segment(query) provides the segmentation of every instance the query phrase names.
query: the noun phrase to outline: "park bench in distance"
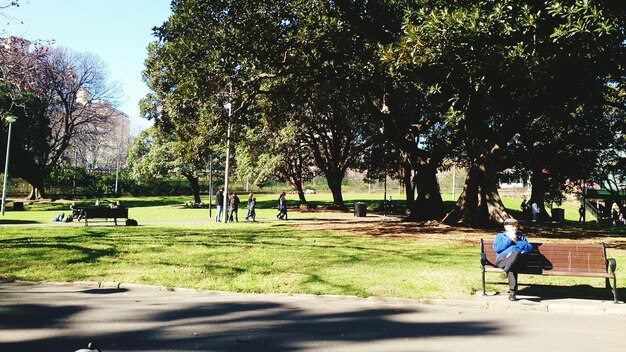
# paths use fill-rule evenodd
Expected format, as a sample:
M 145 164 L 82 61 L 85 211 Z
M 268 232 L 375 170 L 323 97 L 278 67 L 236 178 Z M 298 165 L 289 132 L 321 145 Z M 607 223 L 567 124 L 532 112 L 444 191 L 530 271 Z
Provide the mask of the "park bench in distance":
M 557 276 L 588 277 L 605 278 L 606 288 L 612 291 L 614 303 L 618 303 L 615 271 L 616 267 L 615 259 L 606 257 L 605 244 L 578 244 L 532 243 L 534 250 L 526 256 L 524 268 L 518 274 Z M 482 272 L 482 283 L 483 295 L 486 295 L 485 286 L 485 272 L 503 273 L 503 270 L 495 266 L 496 254 L 493 249 L 493 241 L 480 240 Z M 609 279 L 613 281 L 612 287 Z
M 88 226 L 88 219 L 101 218 L 108 219 L 112 218 L 117 226 L 117 218 L 123 218 L 128 219 L 128 208 L 120 208 L 98 207 L 86 207 L 84 208 L 79 208 L 78 207 L 79 211 L 84 211 L 83 216 L 85 220 L 85 226 Z

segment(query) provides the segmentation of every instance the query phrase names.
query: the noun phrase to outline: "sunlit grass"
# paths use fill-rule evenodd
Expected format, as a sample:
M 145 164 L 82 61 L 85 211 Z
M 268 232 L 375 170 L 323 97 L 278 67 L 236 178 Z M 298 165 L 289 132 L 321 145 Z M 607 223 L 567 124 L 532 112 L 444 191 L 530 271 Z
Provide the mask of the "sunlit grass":
M 121 198 L 130 209 L 130 217 L 139 220 L 140 227 L 110 226 L 69 226 L 63 223 L 52 226 L 0 226 L 0 277 L 13 280 L 46 281 L 107 281 L 242 292 L 267 292 L 409 297 L 414 298 L 466 298 L 481 289 L 477 246 L 470 244 L 429 243 L 400 239 L 386 239 L 367 237 L 335 231 L 305 230 L 294 225 L 304 222 L 346 216 L 339 212 L 314 211 L 308 212 L 290 211 L 289 221 L 276 221 L 275 194 L 259 194 L 256 223 L 245 222 L 245 205 L 239 210 L 239 224 L 221 224 L 209 219 L 209 209 L 190 209 L 182 207 L 188 197 Z M 7 213 L 0 223 L 47 223 L 63 209 L 69 209 L 68 201 L 38 206 L 40 210 Z M 592 285 L 600 288 L 603 283 L 596 279 L 524 277 L 522 282 L 564 285 Z M 330 194 L 315 194 L 308 197 L 320 209 L 333 203 Z M 382 195 L 348 194 L 351 203 L 365 200 L 375 204 Z M 624 252 L 612 250 L 609 254 L 621 263 L 626 263 Z M 521 199 L 505 199 L 505 204 L 515 210 Z M 489 283 L 488 290 L 503 290 L 505 285 Z M 297 195 L 287 195 L 291 205 L 297 205 Z M 618 275 L 618 286 L 623 287 L 626 281 Z M 392 195 L 400 202 L 400 195 Z M 498 281 L 494 276 L 489 281 Z
M 44 232 L 25 228 L 0 228 L 1 255 L 0 260 L 0 275 L 6 278 L 35 281 L 113 281 L 194 288 L 204 290 L 221 290 L 243 292 L 270 292 L 355 295 L 364 296 L 379 295 L 420 298 L 429 297 L 457 297 L 469 295 L 477 286 L 476 279 L 457 272 L 459 266 L 475 267 L 475 248 L 455 245 L 430 245 L 357 237 L 351 235 L 321 231 L 303 231 L 277 226 L 274 222 L 225 226 L 217 223 L 215 228 L 123 227 L 94 227 L 46 228 Z

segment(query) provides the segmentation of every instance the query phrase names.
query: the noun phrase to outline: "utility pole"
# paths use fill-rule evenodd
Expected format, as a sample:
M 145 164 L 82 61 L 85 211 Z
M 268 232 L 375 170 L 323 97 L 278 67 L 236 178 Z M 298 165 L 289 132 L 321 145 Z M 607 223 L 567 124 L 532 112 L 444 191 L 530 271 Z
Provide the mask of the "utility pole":
M 6 191 L 7 185 L 7 181 L 9 164 L 10 148 L 12 129 L 12 125 L 18 118 L 14 116 L 10 115 L 5 117 L 5 121 L 7 121 L 9 125 L 8 128 L 8 132 L 5 164 L 3 186 L 2 190 L 1 207 L 1 215 L 4 216 L 5 212 L 6 197 L 7 189 Z
M 212 207 L 213 187 L 213 182 L 212 178 L 213 168 L 212 163 L 213 157 L 211 152 L 210 156 L 209 169 L 209 219 L 212 219 Z
M 452 165 L 452 199 L 454 202 L 455 198 L 455 165 Z

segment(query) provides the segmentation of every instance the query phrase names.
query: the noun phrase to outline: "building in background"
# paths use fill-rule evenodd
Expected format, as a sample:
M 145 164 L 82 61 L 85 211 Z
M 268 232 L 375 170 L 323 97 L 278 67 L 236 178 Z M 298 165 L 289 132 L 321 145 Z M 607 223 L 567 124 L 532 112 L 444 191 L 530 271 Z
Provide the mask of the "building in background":
M 107 101 L 89 99 L 89 93 L 83 90 L 76 99 L 80 103 L 91 104 L 89 111 L 97 117 L 89 119 L 90 123 L 81 125 L 74 143 L 68 148 L 65 159 L 72 167 L 83 168 L 89 171 L 106 172 L 114 172 L 119 168 L 123 168 L 126 163 L 127 150 L 132 140 L 130 133 L 130 121 L 128 116 L 114 107 Z

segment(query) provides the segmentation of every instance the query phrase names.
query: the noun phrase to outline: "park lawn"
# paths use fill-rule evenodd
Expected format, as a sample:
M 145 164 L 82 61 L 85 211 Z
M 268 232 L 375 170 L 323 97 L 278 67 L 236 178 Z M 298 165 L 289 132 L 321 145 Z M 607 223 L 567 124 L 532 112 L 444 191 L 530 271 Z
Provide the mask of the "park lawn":
M 244 223 L 229 225 L 216 224 L 209 229 L 201 227 L 62 227 L 42 228 L 10 227 L 0 228 L 0 277 L 11 280 L 44 281 L 109 281 L 240 292 L 271 292 L 424 298 L 465 297 L 477 289 L 476 248 L 460 245 L 436 244 L 424 244 L 358 237 L 352 235 L 322 231 L 300 231 L 275 222 L 254 224 Z M 472 267 L 475 275 L 469 275 L 464 268 Z
M 239 212 L 240 223 L 226 225 L 209 220 L 208 209 L 189 209 L 182 206 L 189 197 L 161 197 L 119 198 L 130 208 L 129 216 L 138 220 L 141 227 L 92 226 L 88 227 L 59 224 L 49 227 L 0 227 L 0 278 L 33 281 L 108 281 L 241 292 L 266 292 L 384 296 L 415 298 L 466 298 L 481 289 L 477 244 L 424 243 L 407 239 L 385 239 L 361 236 L 335 231 L 303 230 L 294 226 L 301 223 L 345 217 L 345 213 L 321 211 L 290 211 L 288 222 L 276 221 L 276 194 L 258 194 L 257 223 L 244 222 L 246 194 L 241 194 L 243 205 Z M 69 210 L 69 201 L 56 201 L 48 203 L 36 203 L 22 212 L 7 212 L 0 223 L 48 223 L 61 211 Z M 520 282 L 562 286 L 583 285 L 602 287 L 603 281 L 595 279 L 534 277 L 522 276 Z M 382 195 L 347 193 L 347 204 L 364 201 L 373 209 Z M 318 210 L 333 204 L 331 194 L 315 194 L 306 196 Z M 488 275 L 488 290 L 506 291 L 506 286 L 495 276 Z M 626 251 L 609 249 L 609 256 L 617 259 L 619 267 L 626 264 Z M 521 200 L 504 198 L 505 205 L 511 209 L 518 207 Z M 287 198 L 291 207 L 298 204 L 297 196 L 289 194 Z M 618 287 L 626 286 L 618 271 Z M 573 222 L 562 226 L 576 226 Z M 395 200 L 402 196 L 393 194 Z
M 480 266 L 478 262 L 478 247 L 474 244 L 460 244 L 421 242 L 406 240 L 373 238 L 338 232 L 299 229 L 291 226 L 292 222 L 269 222 L 222 224 L 210 222 L 199 224 L 187 223 L 176 226 L 104 227 L 100 226 L 40 227 L 0 227 L 0 277 L 10 280 L 45 281 L 108 281 L 236 292 L 328 294 L 365 296 L 387 296 L 413 298 L 467 298 L 480 289 Z M 561 285 L 591 285 L 602 288 L 603 281 L 593 279 L 524 277 L 521 282 Z M 609 253 L 619 264 L 626 263 L 624 252 Z M 504 285 L 489 283 L 488 290 L 507 290 Z M 619 278 L 618 287 L 626 285 L 624 278 Z M 498 281 L 497 276 L 487 276 L 490 282 Z
M 103 206 L 120 199 L 123 204 L 129 208 L 129 217 L 137 220 L 141 223 L 161 221 L 198 220 L 204 220 L 209 219 L 209 209 L 201 209 L 185 208 L 184 204 L 193 199 L 188 196 L 154 196 L 150 197 L 121 197 L 100 199 Z M 62 212 L 69 215 L 71 200 L 58 200 L 50 202 L 37 202 L 25 204 L 26 211 L 8 211 L 0 220 L 0 224 L 10 224 L 49 223 Z M 254 194 L 257 199 L 257 220 L 263 220 L 275 219 L 278 194 L 270 193 Z M 383 198 L 383 193 L 344 193 L 344 199 L 348 209 L 353 209 L 356 202 L 363 202 L 367 204 L 369 212 L 374 210 Z M 332 195 L 327 192 L 306 195 L 307 200 L 314 209 L 320 210 L 330 207 L 332 203 Z M 578 217 L 578 202 L 570 201 L 564 203 L 561 207 L 565 209 L 565 220 L 577 221 Z M 522 199 L 504 197 L 503 202 L 514 217 L 521 217 L 519 210 Z M 239 211 L 239 219 L 245 219 L 247 194 L 242 192 L 239 196 L 242 202 Z M 293 219 L 318 218 L 312 213 L 300 213 L 292 211 L 290 215 Z M 400 207 L 404 207 L 406 203 L 401 193 L 388 193 Z M 293 194 L 287 194 L 288 207 L 297 207 L 299 203 L 298 195 Z M 444 194 L 443 198 L 447 208 L 452 208 L 454 203 L 449 194 Z M 77 200 L 78 206 L 93 205 L 94 199 Z M 329 218 L 336 217 L 337 213 L 325 212 L 323 217 Z M 202 199 L 208 205 L 208 198 L 205 194 Z M 212 208 L 211 218 L 215 217 L 215 208 Z

